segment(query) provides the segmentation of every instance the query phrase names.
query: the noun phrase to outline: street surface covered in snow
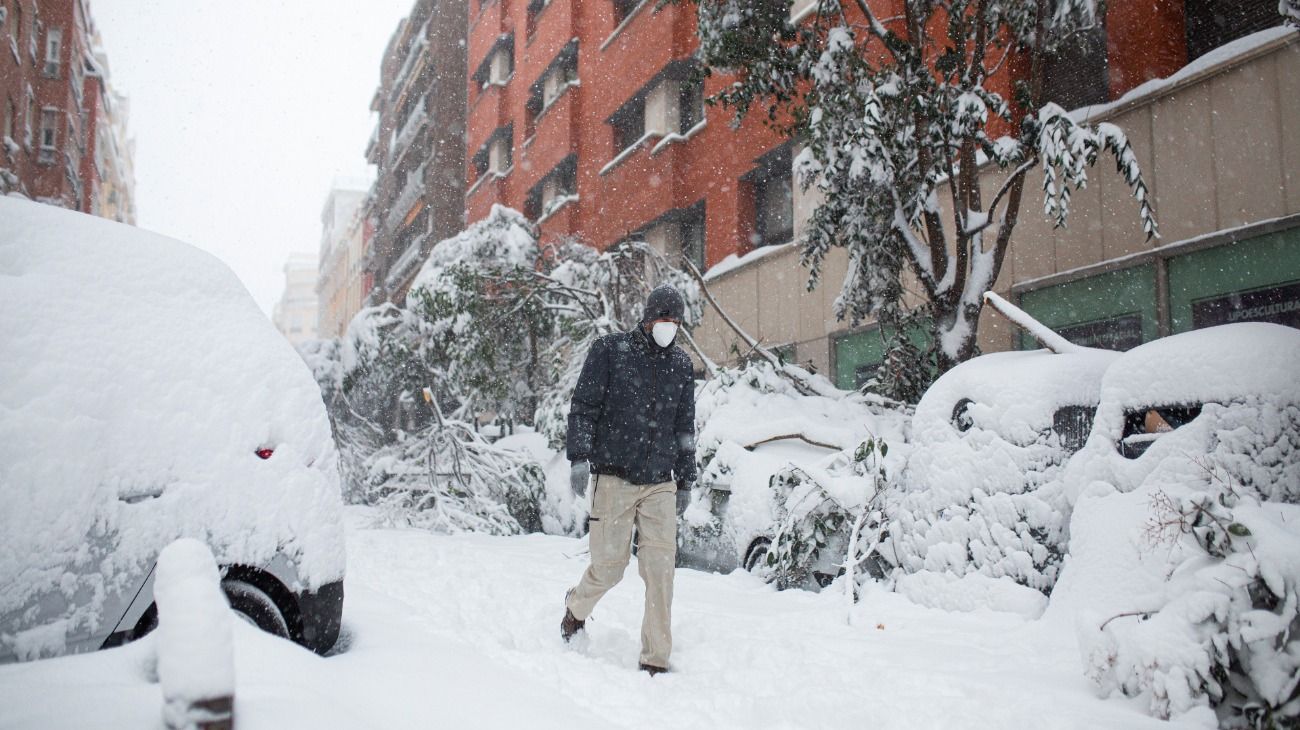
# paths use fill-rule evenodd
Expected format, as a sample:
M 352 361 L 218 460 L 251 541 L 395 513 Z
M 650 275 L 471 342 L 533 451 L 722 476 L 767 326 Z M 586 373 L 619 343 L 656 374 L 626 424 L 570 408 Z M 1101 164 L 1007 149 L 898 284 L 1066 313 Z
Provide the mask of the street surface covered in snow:
M 597 608 L 586 635 L 567 647 L 557 635 L 563 594 L 586 566 L 583 541 L 553 536 L 435 535 L 424 531 L 368 528 L 370 513 L 354 508 L 349 512 L 347 593 L 343 637 L 333 656 L 323 658 L 236 622 L 236 717 L 239 728 L 331 727 L 752 728 L 1165 728 L 1214 726 L 1192 722 L 1164 723 L 1145 716 L 1134 701 L 1097 699 L 1083 675 L 1071 628 L 1006 613 L 954 613 L 919 607 L 894 592 L 870 591 L 849 614 L 839 592 L 777 591 L 746 572 L 718 575 L 679 568 L 675 603 L 673 672 L 652 678 L 636 670 L 642 595 L 635 565 Z M 161 727 L 153 635 L 121 649 L 0 667 L 0 728 Z

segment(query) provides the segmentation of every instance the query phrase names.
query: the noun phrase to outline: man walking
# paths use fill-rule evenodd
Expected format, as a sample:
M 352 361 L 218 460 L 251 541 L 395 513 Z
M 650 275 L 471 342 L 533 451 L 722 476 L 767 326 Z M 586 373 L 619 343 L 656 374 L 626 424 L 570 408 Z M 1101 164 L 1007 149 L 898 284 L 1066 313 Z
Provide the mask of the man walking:
M 668 670 L 671 647 L 671 609 L 676 551 L 676 518 L 695 477 L 694 442 L 694 388 L 691 359 L 674 342 L 684 316 L 684 302 L 678 291 L 664 284 L 650 293 L 641 322 L 632 331 L 607 335 L 593 343 L 574 392 L 568 423 L 567 456 L 573 463 L 576 484 L 584 488 L 588 469 L 593 478 L 589 527 L 591 563 L 576 586 L 568 592 L 561 632 L 566 643 L 582 628 L 599 599 L 621 580 L 629 560 L 634 527 L 637 531 L 639 572 L 646 586 L 639 667 L 652 675 Z

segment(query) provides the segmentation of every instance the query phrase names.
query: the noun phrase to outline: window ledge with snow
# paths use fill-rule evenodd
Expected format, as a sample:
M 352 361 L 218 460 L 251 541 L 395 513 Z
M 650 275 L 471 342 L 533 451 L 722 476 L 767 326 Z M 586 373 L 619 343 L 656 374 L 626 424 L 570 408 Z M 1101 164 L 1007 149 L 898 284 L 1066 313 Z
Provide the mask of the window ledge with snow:
M 783 243 L 770 245 L 757 248 L 743 255 L 731 254 L 726 257 L 706 271 L 702 277 L 707 281 L 713 281 L 723 276 L 756 263 L 773 255 L 791 250 L 794 245 L 794 240 Z
M 685 132 L 681 133 L 671 133 L 663 137 L 651 150 L 651 156 L 656 155 L 671 144 L 687 142 L 707 126 L 707 117 L 701 120 Z
M 618 25 L 606 40 L 601 44 L 600 49 L 603 52 L 625 29 L 640 13 L 647 5 L 650 0 L 641 0 L 627 15 Z
M 1295 28 L 1288 25 L 1280 26 L 1256 32 L 1223 45 L 1191 62 L 1170 76 L 1149 81 L 1134 88 L 1116 100 L 1102 104 L 1082 107 L 1071 111 L 1070 115 L 1077 123 L 1092 122 L 1111 117 L 1131 108 L 1139 106 L 1229 70 L 1281 48 L 1299 42 Z
M 658 132 L 650 131 L 645 133 L 637 140 L 621 151 L 612 159 L 601 168 L 598 174 L 603 176 L 614 170 L 627 159 L 632 156 L 650 140 L 658 136 Z
M 466 198 L 472 195 L 489 180 L 498 180 L 506 178 L 513 170 L 513 165 L 500 171 L 489 171 L 479 177 L 470 187 L 466 193 Z
M 579 196 L 575 194 L 561 196 L 556 198 L 537 219 L 535 223 L 540 224 L 548 219 L 570 204 L 575 204 L 579 202 Z

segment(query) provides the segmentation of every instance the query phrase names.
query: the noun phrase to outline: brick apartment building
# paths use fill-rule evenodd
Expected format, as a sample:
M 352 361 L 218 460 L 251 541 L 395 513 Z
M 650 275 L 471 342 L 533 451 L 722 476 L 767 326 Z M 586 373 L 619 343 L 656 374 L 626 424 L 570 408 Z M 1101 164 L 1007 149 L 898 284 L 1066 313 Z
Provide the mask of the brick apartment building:
M 366 256 L 365 271 L 371 276 L 370 301 L 400 300 L 434 244 L 459 232 L 464 226 L 464 157 L 466 1 L 462 0 L 417 0 L 409 16 L 401 22 L 388 43 L 381 69 L 381 82 L 370 106 L 379 119 L 366 151 L 367 160 L 378 168 L 369 213 L 375 224 L 375 238 Z
M 691 82 L 696 44 L 694 6 L 600 0 L 473 0 L 470 11 L 466 213 L 469 222 L 482 218 L 495 203 L 517 208 L 539 223 L 544 238 L 573 235 L 602 249 L 634 235 L 670 252 L 684 251 L 702 269 L 751 246 L 788 241 L 793 233 L 790 146 L 755 119 L 732 131 L 721 113 L 705 113 L 704 97 L 725 82 L 715 78 L 704 88 Z
M 794 244 L 816 201 L 791 183 L 792 144 L 762 126 L 755 114 L 733 130 L 729 110 L 703 107 L 702 98 L 719 90 L 729 80 L 714 76 L 702 89 L 690 83 L 696 40 L 694 7 L 686 3 L 660 7 L 650 0 L 470 0 L 465 209 L 468 221 L 480 220 L 495 203 L 515 207 L 539 224 L 544 237 L 575 235 L 600 248 L 637 236 L 669 253 L 683 253 L 709 272 L 711 287 L 733 315 L 768 344 L 850 386 L 867 378 L 880 358 L 880 340 L 870 325 L 849 329 L 830 311 L 847 263 L 841 250 L 831 257 L 820 288 L 808 294 Z M 1119 100 L 1144 82 L 1173 75 L 1186 64 L 1232 40 L 1281 22 L 1273 0 L 1119 0 L 1110 3 L 1104 26 L 1085 50 L 1050 61 L 1046 81 L 1048 97 L 1072 109 Z M 1146 246 L 1119 183 L 1100 167 L 1088 194 L 1108 193 L 1103 226 L 1084 210 L 1068 231 L 1054 231 L 1043 221 L 1024 221 L 1016 235 L 1003 287 L 1020 299 L 1026 274 L 1038 277 L 1047 259 L 1054 274 L 1065 264 L 1104 262 L 1115 248 L 1098 245 L 1097 238 L 1125 236 L 1124 253 Z M 709 313 L 697 338 L 714 358 L 731 360 L 736 337 Z M 985 349 L 1002 349 L 1019 344 L 992 323 L 983 328 Z M 1169 184 L 1151 189 L 1174 211 L 1180 190 Z M 1134 141 L 1149 163 L 1155 140 L 1138 129 Z M 796 22 L 816 7 L 812 0 L 799 0 L 789 11 Z M 1007 97 L 1016 69 L 990 83 Z M 895 2 L 878 2 L 881 17 L 899 16 Z M 1058 326 L 1088 325 L 1072 333 L 1083 338 L 1098 325 L 1057 321 Z M 1151 319 L 1146 339 L 1172 330 Z M 1232 99 L 1206 99 L 1203 113 Z M 1257 126 L 1244 140 L 1277 129 Z M 1143 169 L 1154 180 L 1158 170 L 1148 163 Z M 1270 88 L 1267 98 L 1277 104 L 1279 92 Z M 1222 180 L 1225 190 L 1244 181 Z M 1059 241 L 1073 236 L 1064 253 Z
M 846 254 L 836 249 L 824 264 L 822 285 L 809 293 L 795 244 L 817 201 L 792 182 L 791 160 L 797 149 L 751 117 L 734 129 L 730 111 L 702 104 L 728 80 L 714 76 L 701 88 L 691 83 L 696 43 L 694 6 L 631 0 L 469 0 L 465 25 L 463 220 L 476 222 L 496 204 L 514 207 L 538 223 L 544 239 L 572 235 L 600 248 L 638 237 L 668 253 L 683 253 L 704 269 L 712 291 L 736 319 L 760 340 L 850 388 L 869 377 L 882 354 L 881 338 L 871 322 L 854 327 L 833 317 L 832 306 L 847 267 Z M 1300 114 L 1300 40 L 1281 28 L 1275 0 L 1113 0 L 1090 48 L 1048 62 L 1048 97 L 1094 121 L 1114 121 L 1128 132 L 1146 177 L 1164 237 L 1146 242 L 1126 186 L 1103 164 L 1094 171 L 1093 183 L 1073 198 L 1070 227 L 1057 230 L 1041 217 L 1030 193 L 996 289 L 1080 342 L 1124 348 L 1162 335 L 1223 321 L 1267 317 L 1300 325 L 1300 148 L 1284 131 Z M 375 108 L 382 115 L 369 155 L 380 168 L 374 215 L 384 247 L 371 257 L 378 301 L 400 293 L 432 244 L 448 235 L 424 223 L 402 229 L 423 214 L 408 186 L 402 172 L 432 159 L 428 142 L 406 162 L 403 157 L 402 89 L 410 86 L 445 100 L 450 94 L 449 73 L 412 83 L 408 65 L 432 3 L 422 0 L 392 40 Z M 718 361 L 734 359 L 736 337 L 709 311 L 695 338 Z M 1012 328 L 986 315 L 980 342 L 986 352 L 1028 345 Z M 816 3 L 798 0 L 790 10 L 794 22 L 809 16 Z M 1014 64 L 990 85 L 1006 94 L 1017 70 Z M 880 0 L 880 16 L 894 16 L 898 0 Z M 434 127 L 455 130 L 455 117 Z
M 0 50 L 0 133 L 0 192 L 16 191 L 42 201 L 134 224 L 133 144 L 126 133 L 127 101 L 111 88 L 107 60 L 98 44 L 86 0 L 0 0 L 0 43 L 7 47 Z

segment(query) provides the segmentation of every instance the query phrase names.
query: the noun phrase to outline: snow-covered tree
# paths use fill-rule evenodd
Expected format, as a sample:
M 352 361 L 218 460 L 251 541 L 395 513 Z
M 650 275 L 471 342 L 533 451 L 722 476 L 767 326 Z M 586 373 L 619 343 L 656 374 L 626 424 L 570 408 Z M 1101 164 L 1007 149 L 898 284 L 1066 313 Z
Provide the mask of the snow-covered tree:
M 1100 24 L 1105 9 L 1095 0 L 903 0 L 899 17 L 879 17 L 875 2 L 819 0 L 815 14 L 795 26 L 790 21 L 790 0 L 698 0 L 701 57 L 711 70 L 735 71 L 738 79 L 713 99 L 744 115 L 756 107 L 764 109 L 769 124 L 806 144 L 794 162 L 801 184 L 818 188 L 823 195 L 801 242 L 803 263 L 810 268 L 810 286 L 817 283 L 825 256 L 834 245 L 847 248 L 850 266 L 835 306 L 837 316 L 855 321 L 873 317 L 889 320 L 910 287 L 919 290 L 922 312 L 929 317 L 940 372 L 976 354 L 976 330 L 984 294 L 997 280 L 1018 218 L 1030 170 L 1041 167 L 1044 212 L 1060 226 L 1066 223 L 1072 191 L 1085 187 L 1087 171 L 1102 153 L 1110 155 L 1135 196 L 1146 235 L 1157 236 L 1156 220 L 1132 149 L 1122 130 L 1111 124 L 1085 125 L 1043 97 L 1046 60 Z M 990 80 L 1018 76 L 1012 100 L 991 88 Z M 992 176 L 991 196 L 980 184 Z
M 487 217 L 435 246 L 413 283 L 404 308 L 388 303 L 360 311 L 341 340 L 312 343 L 301 350 L 315 373 L 331 415 L 345 479 L 353 499 L 388 507 L 391 518 L 427 526 L 503 533 L 537 528 L 543 474 L 527 453 L 501 450 L 483 438 L 477 426 L 486 419 L 539 429 L 557 449 L 564 441 L 569 401 L 588 348 L 601 335 L 636 325 L 650 289 L 665 281 L 678 287 L 687 302 L 688 324 L 698 321 L 701 307 L 696 283 L 647 243 L 633 241 L 599 252 L 575 240 L 542 245 L 535 226 L 515 210 L 495 206 Z

